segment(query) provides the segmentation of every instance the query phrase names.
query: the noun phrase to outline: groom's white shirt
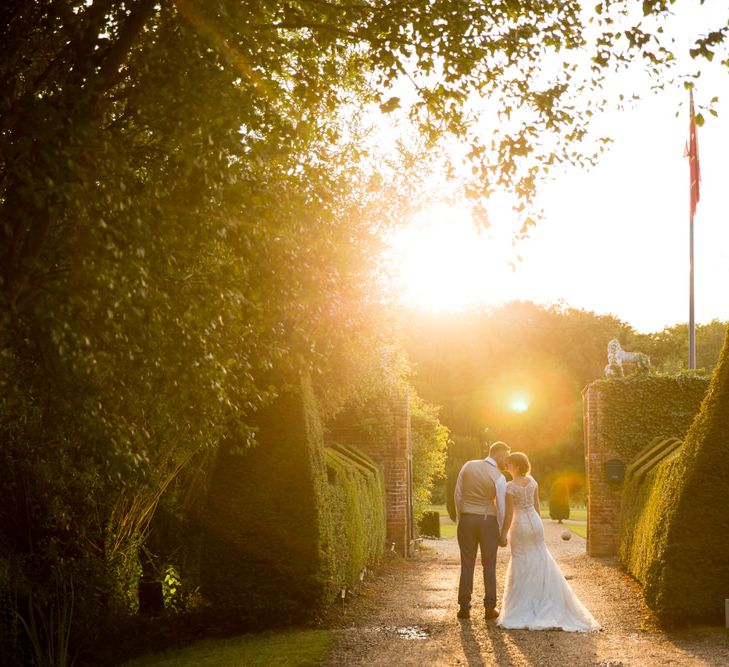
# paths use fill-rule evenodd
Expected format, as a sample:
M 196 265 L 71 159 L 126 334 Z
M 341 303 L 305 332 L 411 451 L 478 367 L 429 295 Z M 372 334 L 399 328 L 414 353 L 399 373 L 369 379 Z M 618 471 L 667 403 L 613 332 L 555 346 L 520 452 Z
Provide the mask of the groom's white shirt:
M 457 518 L 459 519 L 465 508 L 466 512 L 474 514 L 477 509 L 483 511 L 485 515 L 495 514 L 500 530 L 503 524 L 505 512 L 506 480 L 499 470 L 497 464 L 490 456 L 485 459 L 470 461 L 463 465 L 458 477 L 454 494 L 454 498 Z M 485 508 L 481 502 L 480 506 L 473 503 L 472 499 L 464 497 L 463 480 L 465 468 L 471 464 L 481 465 L 481 476 L 485 473 L 494 485 L 495 496 L 493 504 L 489 503 Z

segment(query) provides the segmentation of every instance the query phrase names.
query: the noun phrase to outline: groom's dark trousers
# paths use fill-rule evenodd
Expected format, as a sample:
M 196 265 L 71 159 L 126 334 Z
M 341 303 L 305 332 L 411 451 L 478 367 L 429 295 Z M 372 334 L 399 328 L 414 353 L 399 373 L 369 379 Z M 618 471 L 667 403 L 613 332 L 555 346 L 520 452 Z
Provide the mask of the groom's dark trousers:
M 459 584 L 458 601 L 460 608 L 469 609 L 473 590 L 474 572 L 477 551 L 480 547 L 485 592 L 484 605 L 486 609 L 496 608 L 496 564 L 498 545 L 499 529 L 496 517 L 491 515 L 486 516 L 473 514 L 462 514 L 458 523 L 457 536 L 461 559 L 461 571 Z

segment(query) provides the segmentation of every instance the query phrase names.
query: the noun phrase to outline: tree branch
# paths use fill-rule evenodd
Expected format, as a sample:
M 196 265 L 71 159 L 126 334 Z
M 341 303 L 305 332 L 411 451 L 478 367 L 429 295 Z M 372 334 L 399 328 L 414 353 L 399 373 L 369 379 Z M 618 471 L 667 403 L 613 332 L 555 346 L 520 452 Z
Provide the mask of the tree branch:
M 101 91 L 105 91 L 117 84 L 121 77 L 120 67 L 131 50 L 137 37 L 141 31 L 145 23 L 153 13 L 158 0 L 140 0 L 130 14 L 120 30 L 118 39 L 107 51 L 101 64 L 99 72 L 99 79 L 101 83 Z

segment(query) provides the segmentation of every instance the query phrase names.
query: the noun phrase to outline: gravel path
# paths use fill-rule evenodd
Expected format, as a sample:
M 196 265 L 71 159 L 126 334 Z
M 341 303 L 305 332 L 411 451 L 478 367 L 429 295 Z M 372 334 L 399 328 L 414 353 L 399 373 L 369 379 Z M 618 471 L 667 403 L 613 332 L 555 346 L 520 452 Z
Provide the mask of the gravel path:
M 392 558 L 381 567 L 376 578 L 365 582 L 343 611 L 338 609 L 327 622 L 340 633 L 333 654 L 325 664 L 329 667 L 348 665 L 464 665 L 477 666 L 494 665 L 575 667 L 590 666 L 729 665 L 729 631 L 722 628 L 697 628 L 669 634 L 660 631 L 642 600 L 638 585 L 620 570 L 612 559 L 597 559 L 586 556 L 584 539 L 574 535 L 569 542 L 559 539 L 564 526 L 545 520 L 546 543 L 577 594 L 604 628 L 599 634 L 582 634 L 548 631 L 501 630 L 492 621 L 486 622 L 478 613 L 479 607 L 475 603 L 470 621 L 458 621 L 456 597 L 460 555 L 455 540 L 424 540 L 423 547 L 408 562 Z M 499 549 L 498 589 L 501 594 L 509 550 Z M 484 596 L 481 577 L 477 566 L 474 603 Z

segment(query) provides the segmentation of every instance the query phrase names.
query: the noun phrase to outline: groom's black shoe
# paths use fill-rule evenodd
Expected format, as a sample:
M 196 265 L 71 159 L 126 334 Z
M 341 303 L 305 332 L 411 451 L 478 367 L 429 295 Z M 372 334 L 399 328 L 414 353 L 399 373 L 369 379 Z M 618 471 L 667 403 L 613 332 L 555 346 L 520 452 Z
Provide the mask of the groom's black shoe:
M 466 608 L 460 608 L 457 614 L 457 618 L 460 619 L 469 619 L 470 617 L 470 610 Z
M 497 618 L 499 615 L 499 610 L 495 608 L 486 608 L 485 611 L 485 619 L 487 620 L 491 620 Z

